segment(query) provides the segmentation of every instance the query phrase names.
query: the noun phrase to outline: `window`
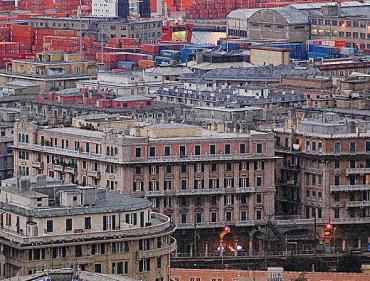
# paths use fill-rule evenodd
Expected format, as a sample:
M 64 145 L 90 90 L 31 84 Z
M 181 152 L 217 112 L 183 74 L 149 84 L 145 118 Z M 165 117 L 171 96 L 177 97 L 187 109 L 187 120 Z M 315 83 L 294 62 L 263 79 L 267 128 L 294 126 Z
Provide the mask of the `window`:
M 197 223 L 201 223 L 202 221 L 202 213 L 198 212 L 196 213 L 195 214 L 195 222 Z
M 230 144 L 225 144 L 224 149 L 224 153 L 226 154 L 230 154 L 231 152 L 231 148 Z
M 261 176 L 257 176 L 256 179 L 256 185 L 257 187 L 261 187 L 262 185 L 262 177 Z
M 151 157 L 155 157 L 156 155 L 156 148 L 154 147 L 150 147 L 149 152 L 149 156 Z
M 232 195 L 224 195 L 224 205 L 230 205 L 234 204 L 234 196 Z
M 162 268 L 162 257 L 160 256 L 158 257 L 157 258 L 157 267 L 158 269 Z
M 141 157 L 141 152 L 142 154 L 141 148 L 136 148 L 135 153 L 136 157 Z
M 91 229 L 91 217 L 85 217 L 85 229 Z
M 170 165 L 166 165 L 166 169 L 165 169 L 167 174 L 171 174 L 172 172 L 172 166 Z
M 242 221 L 246 221 L 247 219 L 247 212 L 245 211 L 241 211 L 240 214 L 240 220 Z
M 115 230 L 116 228 L 115 220 L 116 216 L 114 215 L 106 215 L 108 216 L 103 216 L 103 230 Z
M 141 170 L 141 165 L 140 167 L 139 165 L 135 167 L 135 173 L 136 175 L 140 175 L 142 171 Z
M 165 156 L 170 156 L 171 152 L 171 150 L 170 146 L 165 146 L 164 151 Z
M 367 141 L 366 144 L 366 151 L 369 152 L 370 152 L 370 141 Z
M 225 211 L 225 219 L 228 223 L 229 222 L 232 220 L 232 212 L 231 211 L 227 211 L 226 213 Z
M 66 248 L 64 247 L 55 247 L 53 248 L 52 249 L 52 258 L 55 258 L 66 257 Z
M 211 146 L 210 144 L 210 154 L 212 155 L 216 154 L 216 147 L 213 143 Z
M 112 252 L 115 253 L 124 252 L 128 252 L 129 250 L 129 242 L 127 241 L 122 241 L 118 242 L 113 242 L 112 245 Z
M 262 144 L 256 144 L 256 153 L 262 153 Z
M 182 157 L 186 155 L 186 147 L 182 145 L 181 147 L 180 145 L 179 154 L 180 152 L 180 157 Z
M 350 145 L 350 152 L 352 153 L 356 152 L 356 142 L 351 142 Z
M 217 170 L 217 164 L 216 163 L 212 163 L 211 166 L 211 170 L 212 172 L 216 172 Z
M 212 195 L 210 198 L 210 204 L 214 206 L 215 205 L 217 205 L 217 196 L 216 195 Z
M 102 272 L 102 268 L 101 264 L 95 264 L 94 269 L 96 273 L 101 273 Z
M 262 194 L 258 193 L 256 195 L 256 202 L 257 204 L 261 204 L 262 202 Z
M 181 166 L 181 173 L 183 173 L 183 174 L 187 172 L 187 165 L 183 164 Z
M 83 252 L 82 251 L 82 246 L 80 245 L 76 245 L 75 248 L 75 257 L 82 257 Z
M 339 208 L 335 208 L 334 211 L 334 218 L 339 218 L 340 216 L 340 209 Z
M 340 176 L 338 175 L 336 175 L 334 180 L 335 184 L 336 185 L 340 185 Z
M 147 259 L 139 260 L 139 272 L 150 271 L 150 258 Z
M 215 212 L 211 212 L 211 222 L 217 222 L 217 213 Z
M 226 163 L 226 164 L 225 167 L 226 165 L 225 170 L 228 172 L 232 171 L 232 163 L 228 162 L 230 163 Z
M 48 234 L 49 232 L 53 232 L 53 220 L 47 220 L 47 230 Z
M 65 223 L 65 227 L 66 231 L 71 231 L 72 229 L 72 219 L 66 219 Z
M 201 149 L 200 145 L 195 145 L 194 152 L 195 155 L 200 155 L 201 153 Z
M 335 145 L 335 153 L 338 154 L 341 152 L 341 146 L 340 142 L 336 142 Z
M 256 213 L 256 220 L 261 220 L 262 218 L 262 214 L 261 210 L 257 210 Z
M 245 144 L 240 144 L 240 147 L 239 152 L 241 153 L 245 153 L 246 152 L 246 148 Z
M 181 188 L 182 190 L 186 190 L 187 188 L 187 181 L 185 180 L 181 180 Z
M 187 223 L 187 214 L 186 213 L 182 213 L 181 216 L 181 223 Z
M 249 187 L 249 178 L 240 178 L 239 181 L 239 186 L 242 187 Z

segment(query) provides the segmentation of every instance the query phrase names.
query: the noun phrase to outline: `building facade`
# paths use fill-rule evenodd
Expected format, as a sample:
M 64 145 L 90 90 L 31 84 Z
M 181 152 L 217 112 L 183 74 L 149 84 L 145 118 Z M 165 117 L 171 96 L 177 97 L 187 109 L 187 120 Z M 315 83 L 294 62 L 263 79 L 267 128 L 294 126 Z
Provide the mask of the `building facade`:
M 273 135 L 264 133 L 227 133 L 205 130 L 199 127 L 180 124 L 164 124 L 152 125 L 141 128 L 132 128 L 128 132 L 119 134 L 85 130 L 77 128 L 43 128 L 21 122 L 15 129 L 15 167 L 20 174 L 33 175 L 42 174 L 83 185 L 93 186 L 149 198 L 155 211 L 168 215 L 181 231 L 175 236 L 182 240 L 180 252 L 215 252 L 219 246 L 219 237 L 209 230 L 219 231 L 226 225 L 233 225 L 237 237 L 230 237 L 230 242 L 235 250 L 235 243 L 240 243 L 244 250 L 251 254 L 263 250 L 261 243 L 251 243 L 258 240 L 256 226 L 260 222 L 265 222 L 274 215 L 274 171 L 275 163 Z M 201 241 L 193 241 L 194 225 L 198 229 Z
M 146 200 L 103 190 L 97 190 L 91 187 L 82 187 L 71 184 L 48 184 L 44 176 L 38 176 L 35 184 L 31 184 L 28 179 L 17 178 L 15 185 L 5 185 L 1 186 L 0 204 L 1 208 L 1 254 L 0 258 L 1 266 L 1 276 L 8 277 L 32 274 L 39 270 L 73 267 L 88 271 L 100 273 L 125 275 L 132 278 L 151 281 L 167 280 L 169 275 L 169 254 L 176 250 L 176 241 L 170 236 L 176 228 L 166 216 L 151 211 L 150 202 Z
M 47 53 L 37 53 L 34 60 L 14 60 L 8 63 L 7 62 L 6 70 L 0 72 L 0 83 L 4 84 L 15 80 L 23 82 L 31 82 L 40 86 L 40 91 L 45 91 L 71 88 L 76 87 L 76 81 L 96 78 L 97 68 L 97 63 L 93 61 L 87 61 L 79 54 Z
M 342 250 L 366 247 L 369 233 L 359 229 L 366 229 L 370 222 L 370 195 L 369 191 L 370 185 L 370 143 L 369 138 L 370 126 L 368 121 L 346 121 L 331 113 L 323 113 L 319 118 L 303 120 L 298 123 L 298 127 L 283 129 L 278 128 L 274 130 L 277 138 L 277 155 L 283 157 L 277 168 L 277 193 L 276 198 L 278 215 L 292 216 L 292 218 L 311 219 L 316 218 L 317 221 L 334 224 L 337 228 L 336 241 L 334 245 Z

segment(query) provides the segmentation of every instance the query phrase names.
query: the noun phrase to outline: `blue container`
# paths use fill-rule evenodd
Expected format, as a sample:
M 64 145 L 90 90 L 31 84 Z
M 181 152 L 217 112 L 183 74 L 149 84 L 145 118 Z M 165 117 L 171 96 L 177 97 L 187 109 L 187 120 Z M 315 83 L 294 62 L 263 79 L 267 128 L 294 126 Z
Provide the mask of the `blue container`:
M 178 61 L 180 57 L 180 53 L 179 51 L 169 50 L 164 50 L 160 51 L 160 56 L 170 58 L 174 60 Z
M 175 61 L 169 58 L 160 56 L 156 56 L 155 59 L 156 65 L 160 65 L 164 63 L 172 64 Z
M 137 64 L 138 63 L 133 62 L 121 61 L 117 61 L 117 68 L 122 69 L 133 70 L 134 68 Z

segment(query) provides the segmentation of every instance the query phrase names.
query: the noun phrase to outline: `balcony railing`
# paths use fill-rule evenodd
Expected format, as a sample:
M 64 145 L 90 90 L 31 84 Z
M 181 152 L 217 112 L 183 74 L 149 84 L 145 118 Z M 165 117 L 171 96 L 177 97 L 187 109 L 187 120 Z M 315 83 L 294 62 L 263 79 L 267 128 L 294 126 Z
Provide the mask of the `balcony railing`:
M 347 176 L 349 174 L 359 174 L 361 175 L 370 174 L 370 168 L 347 168 L 346 171 Z
M 64 167 L 61 165 L 53 165 L 53 170 L 56 171 L 63 172 L 64 171 Z
M 34 144 L 20 144 L 22 143 L 14 145 L 24 148 L 26 148 L 37 151 L 73 157 L 78 157 L 87 159 L 98 160 L 105 160 L 109 162 L 122 163 L 140 163 L 181 162 L 209 161 L 226 160 L 246 160 L 263 159 L 267 159 L 276 158 L 272 154 L 271 156 L 262 154 L 260 155 L 258 154 L 254 155 L 249 153 L 219 154 L 193 155 L 180 155 L 166 156 L 144 157 L 141 158 L 131 157 L 127 159 L 120 160 L 118 156 L 109 156 L 88 152 L 84 152 L 76 150 L 66 149 L 55 147 L 45 146 Z
M 96 178 L 100 178 L 100 172 L 98 171 L 88 171 L 87 173 L 87 177 L 88 176 Z
M 42 169 L 43 167 L 43 162 L 39 161 L 32 161 L 32 166 L 33 168 L 37 168 Z
M 150 235 L 162 232 L 168 229 L 171 225 L 170 219 L 166 216 L 158 213 L 152 213 L 152 225 L 147 227 L 138 227 L 119 230 L 115 230 L 96 232 L 87 232 L 66 234 L 54 235 L 53 234 L 49 235 L 47 234 L 34 237 L 27 236 L 5 229 L 0 229 L 0 235 L 1 239 L 5 239 L 20 244 L 41 243 L 63 241 L 70 241 L 76 239 L 106 239 L 110 237 L 125 236 L 141 236 Z
M 167 244 L 163 245 L 164 246 L 160 248 L 156 248 L 149 250 L 142 250 L 138 251 L 138 259 L 143 259 L 147 258 L 156 257 L 160 255 L 166 255 L 175 252 L 177 248 L 176 239 L 172 237 L 171 236 L 170 243 L 171 244 Z
M 70 167 L 66 166 L 64 169 L 65 172 L 67 173 L 74 174 L 76 170 L 74 167 Z
M 370 207 L 370 201 L 348 201 L 346 205 L 348 207 L 346 208 L 355 207 Z
M 228 223 L 226 222 L 203 222 L 199 223 L 179 223 L 177 226 L 178 229 L 186 229 L 203 228 L 219 228 L 223 227 Z
M 355 191 L 361 191 L 370 190 L 370 185 L 368 184 L 364 184 L 360 185 L 331 185 L 330 188 L 330 192 L 337 192 L 342 191 L 346 192 Z

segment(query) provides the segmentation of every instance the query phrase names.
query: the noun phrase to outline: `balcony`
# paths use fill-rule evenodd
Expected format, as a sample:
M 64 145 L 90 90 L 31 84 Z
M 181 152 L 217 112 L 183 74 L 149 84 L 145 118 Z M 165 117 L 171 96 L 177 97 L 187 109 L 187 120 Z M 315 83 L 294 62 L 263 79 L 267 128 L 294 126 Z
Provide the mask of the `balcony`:
M 227 191 L 223 188 L 215 188 L 211 189 L 193 189 L 181 190 L 177 190 L 176 193 L 177 196 L 188 195 L 194 195 L 211 194 L 223 194 Z
M 40 161 L 32 161 L 32 167 L 35 168 L 43 169 L 43 165 L 44 163 Z
M 4 239 L 22 245 L 34 243 L 36 248 L 37 244 L 50 243 L 64 243 L 65 241 L 82 240 L 100 240 L 111 239 L 119 237 L 140 236 L 149 236 L 164 232 L 172 233 L 175 229 L 174 225 L 172 224 L 167 216 L 157 213 L 152 212 L 151 217 L 152 225 L 145 227 L 135 227 L 124 229 L 93 232 L 76 233 L 66 234 L 46 234 L 42 231 L 39 231 L 40 235 L 34 237 L 23 235 L 7 229 L 0 229 L 0 239 Z M 4 208 L 4 204 L 0 204 L 0 208 Z
M 66 173 L 75 174 L 76 170 L 74 167 L 68 167 L 68 166 L 64 168 L 64 170 Z
M 101 175 L 99 171 L 88 171 L 87 174 L 87 176 L 93 177 L 98 179 L 98 177 L 99 179 Z
M 200 228 L 198 229 L 205 228 L 221 228 L 225 226 L 226 222 L 201 222 L 199 223 L 179 223 L 177 226 L 178 229 L 189 229 Z
M 302 184 L 293 180 L 289 180 L 291 181 L 281 182 L 280 185 L 284 186 L 295 187 L 299 188 L 301 185 Z
M 176 251 L 177 247 L 176 240 L 175 238 L 171 237 L 170 242 L 170 244 L 164 244 L 163 247 L 149 250 L 142 250 L 138 251 L 138 259 L 143 259 L 155 257 L 160 256 L 167 255 Z
M 54 171 L 63 172 L 64 171 L 64 167 L 61 165 L 55 165 L 54 163 L 53 168 Z
M 282 168 L 282 169 L 296 171 L 300 171 L 300 165 L 298 164 L 285 163 Z
M 348 168 L 347 167 L 346 172 L 347 175 L 352 174 L 357 174 L 361 175 L 370 174 L 370 168 Z
M 346 205 L 347 208 L 356 207 L 370 207 L 370 201 L 348 201 Z
M 342 191 L 346 192 L 355 191 L 361 191 L 370 190 L 370 184 L 361 184 L 359 185 L 331 185 L 330 188 L 330 192 L 338 192 Z

